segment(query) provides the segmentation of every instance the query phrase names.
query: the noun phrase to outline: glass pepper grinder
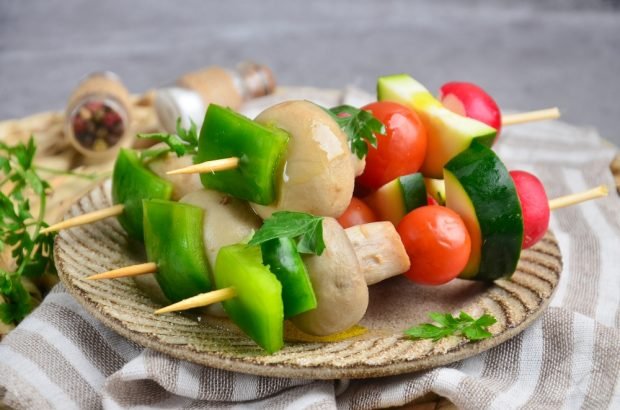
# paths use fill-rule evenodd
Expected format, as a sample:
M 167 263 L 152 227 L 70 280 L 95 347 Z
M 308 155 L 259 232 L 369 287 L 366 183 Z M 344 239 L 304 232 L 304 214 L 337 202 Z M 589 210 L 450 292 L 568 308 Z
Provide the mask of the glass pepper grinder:
M 177 118 L 181 118 L 182 127 L 189 127 L 191 120 L 200 127 L 204 118 L 205 112 L 209 102 L 237 110 L 247 100 L 270 94 L 274 91 L 276 85 L 272 71 L 267 66 L 247 61 L 240 63 L 235 70 L 214 66 L 185 74 L 176 81 L 176 86 L 158 89 L 156 95 L 155 106 L 160 123 L 167 132 L 175 133 Z
M 84 156 L 86 162 L 102 162 L 114 158 L 121 147 L 129 146 L 132 140 L 130 127 L 131 115 L 131 105 L 129 92 L 116 74 L 108 71 L 91 73 L 82 80 L 72 92 L 67 106 L 65 120 L 65 133 L 66 137 L 73 147 Z

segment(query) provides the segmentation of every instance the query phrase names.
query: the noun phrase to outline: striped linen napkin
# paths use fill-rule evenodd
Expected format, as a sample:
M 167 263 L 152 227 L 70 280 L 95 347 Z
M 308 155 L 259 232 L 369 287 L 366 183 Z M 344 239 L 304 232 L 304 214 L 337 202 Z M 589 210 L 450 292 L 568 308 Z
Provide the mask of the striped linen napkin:
M 3 340 L 0 346 L 0 400 L 10 407 L 35 409 L 56 408 L 230 408 L 377 408 L 403 405 L 429 392 L 436 392 L 464 409 L 505 408 L 620 408 L 620 200 L 612 188 L 610 197 L 554 212 L 551 225 L 561 247 L 564 267 L 558 288 L 547 311 L 524 332 L 487 352 L 448 366 L 417 373 L 376 379 L 321 381 L 260 377 L 209 368 L 178 360 L 134 344 L 107 328 L 91 316 L 59 284 L 46 298 L 40 307 Z M 498 152 L 510 168 L 530 170 L 542 179 L 551 198 L 602 184 L 614 185 L 608 166 L 616 151 L 592 130 L 574 127 L 560 122 L 546 122 L 507 129 L 500 138 Z

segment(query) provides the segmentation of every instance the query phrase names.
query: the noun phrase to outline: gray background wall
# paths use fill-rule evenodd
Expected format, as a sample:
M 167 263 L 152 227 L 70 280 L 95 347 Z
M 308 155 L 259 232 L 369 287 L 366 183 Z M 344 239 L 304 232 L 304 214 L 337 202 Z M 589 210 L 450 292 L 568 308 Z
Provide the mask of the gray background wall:
M 377 75 L 408 71 L 434 91 L 444 82 L 452 80 L 474 81 L 487 89 L 503 108 L 526 110 L 559 105 L 567 122 L 597 127 L 603 136 L 620 144 L 620 14 L 619 0 L 473 1 L 327 1 L 150 1 L 0 0 L 0 119 L 22 116 L 39 111 L 62 108 L 71 89 L 79 78 L 89 71 L 105 69 L 116 70 L 134 92 L 170 82 L 183 72 L 212 64 L 231 66 L 244 59 L 255 59 L 272 67 L 280 84 L 337 87 L 352 83 L 372 91 Z

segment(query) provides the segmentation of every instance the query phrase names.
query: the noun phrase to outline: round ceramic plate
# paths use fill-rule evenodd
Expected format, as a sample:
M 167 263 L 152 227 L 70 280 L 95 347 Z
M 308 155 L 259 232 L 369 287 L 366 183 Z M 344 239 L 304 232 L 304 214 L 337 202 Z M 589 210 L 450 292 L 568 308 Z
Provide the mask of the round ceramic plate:
M 133 250 L 123 230 L 114 217 L 96 223 L 59 232 L 55 245 L 55 258 L 59 276 L 71 294 L 93 315 L 120 334 L 141 345 L 191 362 L 228 370 L 267 376 L 328 379 L 377 377 L 421 370 L 464 359 L 502 343 L 525 329 L 544 311 L 558 282 L 561 269 L 561 256 L 555 239 L 550 232 L 534 247 L 523 252 L 517 271 L 510 280 L 499 280 L 491 284 L 457 280 L 441 287 L 425 287 L 417 286 L 400 276 L 370 287 L 370 304 L 364 317 L 353 337 L 333 341 L 313 340 L 295 332 L 287 325 L 285 348 L 274 354 L 268 355 L 226 319 L 220 319 L 204 314 L 174 314 L 154 315 L 153 311 L 162 306 L 162 302 L 145 291 L 145 287 L 130 278 L 96 281 L 84 280 L 88 275 L 146 261 L 140 250 Z M 473 343 L 459 337 L 450 337 L 434 343 L 427 340 L 413 341 L 403 336 L 403 330 L 428 320 L 427 312 L 457 312 L 463 310 L 477 316 L 487 311 L 499 320 L 490 328 L 493 338 Z M 94 189 L 78 201 L 68 213 L 70 217 L 111 206 L 108 182 Z

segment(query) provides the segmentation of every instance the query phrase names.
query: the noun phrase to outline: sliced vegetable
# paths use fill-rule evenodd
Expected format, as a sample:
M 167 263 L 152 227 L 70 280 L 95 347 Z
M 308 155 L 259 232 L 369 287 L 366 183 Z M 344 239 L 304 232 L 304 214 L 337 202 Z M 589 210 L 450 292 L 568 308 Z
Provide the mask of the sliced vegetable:
M 467 265 L 460 275 L 463 279 L 492 280 L 512 275 L 519 259 L 523 237 L 523 220 L 521 208 L 515 185 L 502 162 L 492 150 L 474 140 L 470 147 L 447 163 L 443 173 L 446 187 L 446 205 L 458 213 L 463 219 L 471 237 L 472 245 L 471 255 Z
M 198 144 L 198 152 L 195 161 L 201 162 L 232 157 L 240 158 L 238 168 L 230 170 L 201 174 L 201 181 L 205 187 L 227 193 L 238 198 L 265 205 L 271 204 L 276 198 L 276 181 L 281 170 L 288 140 L 288 134 L 280 129 L 265 127 L 233 111 L 214 104 L 210 104 L 205 117 Z
M 274 273 L 282 285 L 282 297 L 284 305 L 284 317 L 288 318 L 312 309 L 316 308 L 317 302 L 307 270 L 298 251 L 294 241 L 288 238 L 276 238 L 261 244 L 261 249 L 263 264 L 269 267 L 270 271 Z
M 204 211 L 200 208 L 191 205 L 175 202 L 155 199 L 143 201 L 144 215 L 144 234 L 146 251 L 148 260 L 157 264 L 158 269 L 155 275 L 160 287 L 167 298 L 174 302 L 211 290 L 212 284 L 210 277 L 210 270 L 203 241 L 203 225 Z
M 445 200 L 446 196 L 445 191 L 445 184 L 443 179 L 424 178 L 424 182 L 428 196 L 434 200 L 436 204 L 441 205 L 445 205 Z
M 251 338 L 269 353 L 274 353 L 283 347 L 283 331 L 284 309 L 282 299 L 282 286 L 276 277 L 262 262 L 260 247 L 238 244 L 221 248 L 216 261 L 216 267 L 214 273 L 215 284 L 217 289 L 233 288 L 237 296 L 222 303 L 231 320 L 235 323 Z
M 411 263 L 410 268 L 405 274 L 409 279 L 416 283 L 428 285 L 438 285 L 443 284 L 457 277 L 467 263 L 471 249 L 471 242 L 469 234 L 465 225 L 457 213 L 447 208 L 439 206 L 423 206 L 408 213 L 398 225 L 397 230 L 405 247 Z
M 421 171 L 426 177 L 437 178 L 442 178 L 442 168 L 450 160 L 461 152 L 467 149 L 474 139 L 485 145 L 490 146 L 495 138 L 496 130 L 488 125 L 470 118 L 461 116 L 445 108 L 425 87 L 408 75 L 404 74 L 379 77 L 377 86 L 378 100 L 383 101 L 392 101 L 400 103 L 414 110 L 420 117 L 428 136 L 427 153 Z
M 470 82 L 458 82 L 449 82 L 441 86 L 439 98 L 444 106 L 450 110 L 460 115 L 474 119 L 484 123 L 495 129 L 499 135 L 502 124 L 501 112 L 495 100 L 479 86 Z
M 421 173 L 415 173 L 409 175 L 401 176 L 386 184 L 365 199 L 366 201 L 376 214 L 379 220 L 386 220 L 392 222 L 396 227 L 403 217 L 412 210 L 427 204 L 427 194 L 424 179 Z
M 337 220 L 343 228 L 348 228 L 354 226 L 379 221 L 373 210 L 363 201 L 353 196 L 349 205 L 345 211 Z
M 523 243 L 522 248 L 525 249 L 530 247 L 540 240 L 544 235 L 548 229 L 550 217 L 550 212 L 549 201 L 544 187 L 540 180 L 534 175 L 525 171 L 512 170 L 510 175 L 514 182 L 519 198 L 523 215 L 524 229 Z
M 363 109 L 373 114 L 384 126 L 385 132 L 375 134 L 377 141 L 376 146 L 369 146 L 364 172 L 357 179 L 357 183 L 368 189 L 377 189 L 400 176 L 418 172 L 424 160 L 427 150 L 427 134 L 422 122 L 416 113 L 409 108 L 398 103 L 386 101 L 381 101 L 366 105 Z
M 124 212 L 118 216 L 119 222 L 131 238 L 143 242 L 143 199 L 170 199 L 174 186 L 169 182 L 157 176 L 144 165 L 136 152 L 128 149 L 121 149 L 116 159 L 112 179 L 112 197 L 114 204 L 124 204 Z

